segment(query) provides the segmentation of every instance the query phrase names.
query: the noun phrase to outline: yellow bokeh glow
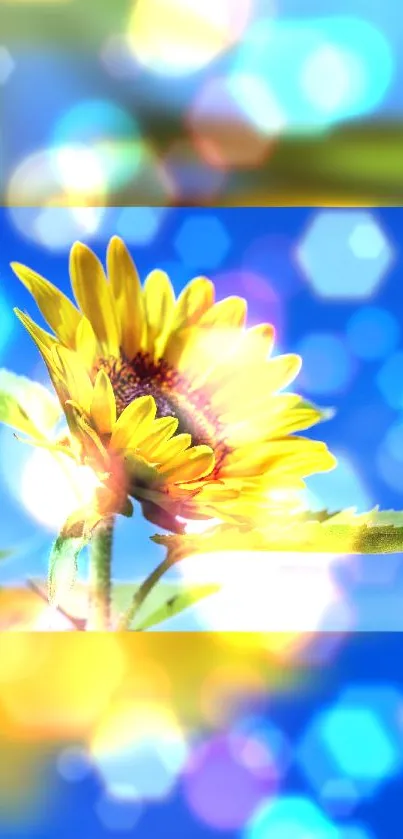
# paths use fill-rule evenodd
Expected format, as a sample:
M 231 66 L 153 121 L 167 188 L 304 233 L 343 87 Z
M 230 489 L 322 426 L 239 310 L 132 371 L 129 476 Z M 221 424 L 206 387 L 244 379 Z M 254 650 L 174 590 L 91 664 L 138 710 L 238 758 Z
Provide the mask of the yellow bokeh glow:
M 133 6 L 128 28 L 128 39 L 130 47 L 138 61 L 153 72 L 174 76 L 190 73 L 201 69 L 239 40 L 249 20 L 251 9 L 251 0 L 183 0 L 138 0 Z
M 89 731 L 105 712 L 125 677 L 127 662 L 124 651 L 116 635 L 88 633 L 80 636 L 80 644 L 75 644 L 75 633 L 63 633 L 58 636 L 61 640 L 57 650 L 57 667 L 55 663 L 54 633 L 42 632 L 35 635 L 35 651 L 32 647 L 29 634 L 23 634 L 20 642 L 14 643 L 9 657 L 7 649 L 1 658 L 8 660 L 16 649 L 21 668 L 8 669 L 2 664 L 2 674 L 0 713 L 0 723 L 6 710 L 9 728 L 15 726 L 33 735 L 67 737 Z M 30 666 L 25 671 L 24 656 L 30 654 L 37 667 Z
M 187 759 L 188 751 L 185 734 L 171 709 L 166 705 L 149 701 L 133 701 L 123 700 L 109 707 L 107 715 L 96 730 L 90 747 L 93 760 L 108 792 L 112 796 L 120 800 L 157 799 L 166 797 L 170 792 Z
M 95 147 L 77 143 L 69 145 L 57 146 L 36 150 L 19 162 L 11 174 L 7 188 L 7 204 L 11 207 L 47 206 L 72 207 L 80 206 L 105 205 L 107 192 L 106 171 Z

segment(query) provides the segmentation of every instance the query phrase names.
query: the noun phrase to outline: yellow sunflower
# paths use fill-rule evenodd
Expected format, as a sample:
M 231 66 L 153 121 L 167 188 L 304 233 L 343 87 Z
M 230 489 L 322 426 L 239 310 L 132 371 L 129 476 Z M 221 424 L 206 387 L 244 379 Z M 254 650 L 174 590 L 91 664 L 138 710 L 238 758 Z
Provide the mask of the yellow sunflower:
M 96 471 L 100 484 L 92 510 L 85 513 L 91 523 L 118 512 L 130 515 L 132 498 L 138 500 L 147 519 L 172 531 L 183 530 L 181 519 L 218 519 L 251 525 L 275 510 L 281 493 L 290 495 L 304 487 L 304 476 L 333 468 L 336 462 L 324 443 L 293 435 L 323 419 L 323 413 L 294 393 L 279 393 L 296 378 L 302 359 L 294 353 L 272 357 L 274 331 L 270 323 L 246 328 L 246 301 L 235 295 L 215 303 L 215 285 L 206 277 L 195 277 L 176 298 L 169 278 L 161 269 L 150 272 L 142 288 L 137 271 L 123 240 L 113 236 L 107 250 L 107 273 L 96 256 L 86 245 L 75 243 L 70 254 L 71 283 L 77 306 L 48 280 L 23 265 L 12 263 L 13 270 L 31 294 L 54 334 L 47 332 L 21 311 L 15 310 L 43 356 L 69 426 L 69 436 L 57 446 Z

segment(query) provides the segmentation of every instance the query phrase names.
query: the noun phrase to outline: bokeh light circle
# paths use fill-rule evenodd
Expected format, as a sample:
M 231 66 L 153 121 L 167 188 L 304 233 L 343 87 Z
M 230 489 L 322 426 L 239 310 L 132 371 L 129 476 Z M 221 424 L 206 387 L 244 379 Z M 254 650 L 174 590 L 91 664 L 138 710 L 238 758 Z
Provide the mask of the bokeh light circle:
M 57 120 L 53 134 L 52 145 L 57 146 L 62 146 L 74 143 L 81 143 L 87 145 L 105 139 L 132 140 L 139 136 L 139 130 L 136 122 L 132 115 L 122 107 L 107 99 L 84 99 L 64 112 Z
M 294 19 L 258 20 L 248 29 L 233 63 L 233 71 L 254 76 L 264 86 L 268 87 L 281 108 L 288 131 L 300 133 L 323 131 L 336 122 L 370 112 L 382 102 L 392 80 L 395 68 L 394 57 L 389 43 L 381 31 L 365 19 L 351 16 L 310 16 L 309 21 Z M 284 56 L 287 57 L 287 72 L 284 72 Z
M 68 746 L 59 753 L 57 760 L 57 769 L 60 776 L 69 783 L 77 783 L 85 779 L 91 773 L 91 762 L 87 751 L 81 746 Z
M 36 449 L 29 455 L 22 475 L 20 489 L 20 499 L 30 514 L 38 521 L 52 530 L 59 531 L 69 515 L 92 501 L 98 482 L 94 472 L 88 467 L 77 466 L 74 462 L 63 455 L 55 456 L 51 453 L 41 449 Z
M 155 701 L 123 700 L 112 707 L 110 713 L 102 720 L 94 733 L 90 748 L 94 763 L 109 795 L 121 801 L 154 800 L 163 799 L 170 793 L 188 757 L 188 748 L 185 736 L 177 720 L 169 707 Z
M 217 76 L 208 79 L 198 91 L 192 103 L 187 116 L 187 122 L 192 139 L 200 156 L 211 166 L 226 170 L 236 168 L 249 168 L 262 164 L 273 148 L 283 125 L 282 115 L 278 105 L 268 92 L 263 93 L 257 82 L 248 80 L 243 76 Z M 262 98 L 265 102 L 266 122 L 264 129 L 256 123 L 257 115 L 262 119 Z
M 237 735 L 221 735 L 203 743 L 194 749 L 183 779 L 184 794 L 189 807 L 201 820 L 211 827 L 223 830 L 233 830 L 241 828 L 250 817 L 263 798 L 275 795 L 277 787 L 276 771 L 273 759 L 265 744 L 256 738 Z
M 206 0 L 202 3 L 197 0 L 138 0 L 133 5 L 133 10 L 128 23 L 127 36 L 130 46 L 137 61 L 151 72 L 167 76 L 182 76 L 202 69 L 230 47 L 240 38 L 248 22 L 252 7 L 251 0 L 239 0 L 235 3 L 231 0 Z
M 329 209 L 316 212 L 310 221 L 297 246 L 295 256 L 305 278 L 317 295 L 326 299 L 345 300 L 363 300 L 375 294 L 391 265 L 394 257 L 394 251 L 390 242 L 374 213 L 361 209 Z
M 96 800 L 94 809 L 99 821 L 103 827 L 112 832 L 112 835 L 118 834 L 128 834 L 132 835 L 142 814 L 142 805 L 138 802 L 117 800 L 105 793 Z
M 367 305 L 360 308 L 350 317 L 346 327 L 346 336 L 349 347 L 357 356 L 369 361 L 383 358 L 395 349 L 399 341 L 400 329 L 398 322 L 393 314 L 386 309 L 376 306 Z
M 352 377 L 354 370 L 354 362 L 342 338 L 336 334 L 323 332 L 313 332 L 307 334 L 297 346 L 297 351 L 303 359 L 303 364 L 299 379 L 300 387 L 309 393 L 326 394 L 341 393 L 346 389 Z
M 308 798 L 289 796 L 284 796 L 278 800 L 265 802 L 256 812 L 243 833 L 243 839 L 266 839 L 273 836 L 277 839 L 315 839 L 339 839 L 339 831 L 335 824 Z

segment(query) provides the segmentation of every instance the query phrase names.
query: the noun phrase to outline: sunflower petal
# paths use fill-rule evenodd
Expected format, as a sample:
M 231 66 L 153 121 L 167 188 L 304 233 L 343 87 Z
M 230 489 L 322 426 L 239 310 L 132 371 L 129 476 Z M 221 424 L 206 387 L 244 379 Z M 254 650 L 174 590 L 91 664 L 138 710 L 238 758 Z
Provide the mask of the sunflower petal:
M 95 254 L 86 246 L 78 242 L 73 245 L 70 255 L 70 270 L 72 286 L 76 300 L 82 311 L 91 322 L 96 336 L 104 352 L 118 356 L 119 346 L 118 330 L 112 294 L 101 264 Z
M 159 470 L 162 475 L 167 479 L 172 478 L 175 483 L 183 481 L 190 481 L 199 479 L 211 473 L 214 466 L 215 460 L 214 452 L 209 446 L 202 445 L 191 448 L 175 458 Z
M 281 439 L 255 444 L 249 444 L 234 450 L 228 456 L 219 473 L 224 477 L 254 477 L 268 471 L 270 478 L 273 468 L 279 468 L 288 469 L 288 463 L 296 464 L 302 462 L 307 463 L 318 455 L 326 458 L 328 451 L 325 444 L 302 437 L 286 437 Z
M 214 304 L 214 285 L 207 277 L 196 277 L 183 289 L 178 298 L 176 305 L 174 324 L 174 329 L 186 328 L 195 324 Z
M 195 341 L 200 333 L 196 326 L 192 326 L 172 331 L 167 340 L 163 355 L 165 360 L 170 366 L 175 368 L 179 371 L 184 371 L 188 365 L 188 358 L 190 354 L 194 353 Z
M 54 349 L 59 345 L 56 339 L 39 326 L 27 315 L 15 308 L 14 312 L 34 341 L 44 361 L 53 385 L 58 396 L 62 403 L 65 395 L 60 377 L 60 371 L 57 359 L 54 354 Z
M 149 433 L 146 433 L 143 439 L 138 440 L 137 444 L 141 455 L 144 457 L 158 460 L 158 455 L 161 445 L 165 444 L 175 433 L 178 427 L 179 422 L 177 418 L 173 417 L 163 417 L 154 421 Z
M 58 360 L 63 373 L 63 378 L 66 384 L 69 394 L 69 398 L 78 403 L 87 414 L 90 414 L 93 391 L 91 380 L 77 353 L 76 353 L 60 345 L 54 348 L 54 352 Z
M 143 294 L 147 325 L 147 347 L 148 351 L 157 355 L 161 354 L 164 343 L 171 327 L 175 304 L 175 298 L 172 286 L 168 275 L 164 272 L 158 269 L 151 272 L 147 277 L 145 281 Z
M 220 385 L 212 374 L 209 384 L 211 404 L 223 414 L 234 417 L 244 410 L 246 406 L 251 406 L 255 403 L 267 398 L 288 385 L 297 375 L 301 367 L 301 358 L 293 353 L 276 357 L 255 367 L 236 368 L 236 375 L 233 366 L 228 365 L 228 383 Z
M 107 253 L 107 269 L 115 302 L 117 315 L 121 331 L 121 348 L 128 359 L 132 359 L 141 347 L 145 320 L 143 299 L 141 285 L 136 267 L 123 241 L 115 235 L 110 241 Z
M 34 298 L 42 314 L 59 339 L 68 346 L 74 347 L 76 332 L 81 317 L 80 313 L 68 297 L 47 280 L 26 266 L 13 262 L 10 267 Z
M 77 352 L 82 359 L 88 371 L 90 372 L 98 355 L 98 343 L 91 323 L 87 317 L 82 316 L 76 332 L 76 348 Z
M 110 461 L 107 450 L 104 446 L 98 434 L 89 424 L 82 411 L 81 405 L 77 405 L 72 401 L 66 407 L 66 415 L 75 426 L 74 434 L 79 438 L 83 446 L 84 458 L 84 463 L 91 466 L 104 473 L 109 469 Z
M 245 446 L 232 452 L 226 459 L 220 470 L 220 476 L 225 477 L 254 476 L 260 474 L 275 457 L 271 448 L 270 443 L 265 443 L 258 446 L 254 445 Z
M 210 329 L 204 329 L 197 324 L 171 335 L 164 353 L 164 357 L 186 375 L 192 383 L 190 389 L 194 390 L 201 386 L 216 371 L 218 360 L 232 356 L 235 343 L 239 340 L 239 328 L 230 325 L 216 326 Z M 203 365 L 199 362 L 202 357 Z M 231 369 L 233 374 L 233 365 Z
M 239 327 L 243 326 L 245 322 L 247 311 L 247 306 L 246 302 L 243 298 L 236 296 L 230 296 L 216 303 L 204 313 L 198 322 L 198 326 L 205 327 L 224 326 Z
M 162 443 L 157 450 L 153 452 L 153 460 L 162 464 L 171 464 L 174 459 L 179 455 L 180 455 L 191 446 L 192 439 L 190 434 L 186 433 L 181 433 L 176 435 L 166 443 Z
M 308 441 L 312 443 L 310 449 L 301 450 L 297 448 L 283 457 L 279 458 L 273 466 L 273 473 L 282 474 L 300 475 L 304 477 L 319 471 L 328 471 L 334 468 L 337 464 L 336 459 L 328 449 L 325 443 L 318 441 Z
M 268 386 L 272 392 L 284 389 L 295 379 L 301 370 L 302 360 L 300 356 L 296 354 L 291 353 L 280 355 L 267 361 L 265 366 L 267 373 L 267 382 Z
M 241 363 L 245 364 L 249 364 L 257 361 L 259 363 L 263 360 L 267 359 L 273 349 L 275 337 L 275 327 L 271 324 L 263 323 L 250 328 L 245 331 L 242 336 L 239 344 L 238 353 Z
M 34 322 L 31 317 L 17 308 L 14 308 L 14 312 L 34 341 L 42 355 L 46 354 L 50 356 L 52 347 L 57 346 L 57 339 L 55 338 Z
M 116 422 L 116 403 L 113 388 L 109 378 L 105 371 L 101 369 L 97 372 L 91 404 L 91 416 L 100 434 L 110 434 Z
M 272 438 L 275 436 L 283 436 L 309 428 L 323 420 L 323 414 L 321 411 L 312 409 L 303 409 L 296 408 L 296 409 L 284 415 L 279 415 L 277 421 L 273 423 L 270 429 L 270 434 Z
M 220 420 L 224 425 L 226 432 L 226 438 L 234 447 L 258 440 L 266 440 L 273 437 L 281 436 L 278 430 L 288 420 L 289 416 L 295 412 L 300 400 L 299 395 L 288 393 L 274 394 L 252 394 L 247 391 L 247 399 L 240 404 L 239 399 L 230 406 L 228 411 L 220 410 Z
M 197 495 L 197 499 L 204 502 L 215 502 L 232 500 L 238 498 L 240 494 L 240 489 L 236 489 L 229 487 L 227 487 L 225 483 L 222 484 L 216 483 L 207 483 L 202 485 L 199 494 Z
M 274 345 L 275 330 L 271 324 L 261 324 L 245 330 L 233 328 L 233 335 L 228 337 L 227 342 L 226 353 L 221 352 L 216 355 L 215 363 L 205 377 L 216 390 L 234 381 L 234 370 L 237 369 L 237 376 L 242 375 L 249 380 L 254 379 L 259 386 L 257 371 L 264 370 Z
M 141 435 L 151 426 L 156 414 L 156 405 L 153 397 L 148 395 L 137 398 L 124 409 L 116 423 L 112 433 L 110 444 L 111 448 L 115 450 L 125 449 L 129 446 L 135 449 L 137 434 L 141 439 Z

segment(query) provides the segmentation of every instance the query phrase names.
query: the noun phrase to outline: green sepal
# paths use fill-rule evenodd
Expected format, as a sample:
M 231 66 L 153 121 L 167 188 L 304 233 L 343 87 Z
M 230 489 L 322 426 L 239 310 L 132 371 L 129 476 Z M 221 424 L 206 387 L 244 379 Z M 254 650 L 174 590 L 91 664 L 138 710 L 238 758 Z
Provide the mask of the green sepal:
M 48 587 L 48 595 L 49 603 L 54 606 L 58 606 L 63 595 L 73 587 L 76 579 L 78 567 L 78 558 L 81 551 L 89 541 L 85 537 L 69 537 L 59 536 L 54 543 L 51 552 L 49 562 Z

